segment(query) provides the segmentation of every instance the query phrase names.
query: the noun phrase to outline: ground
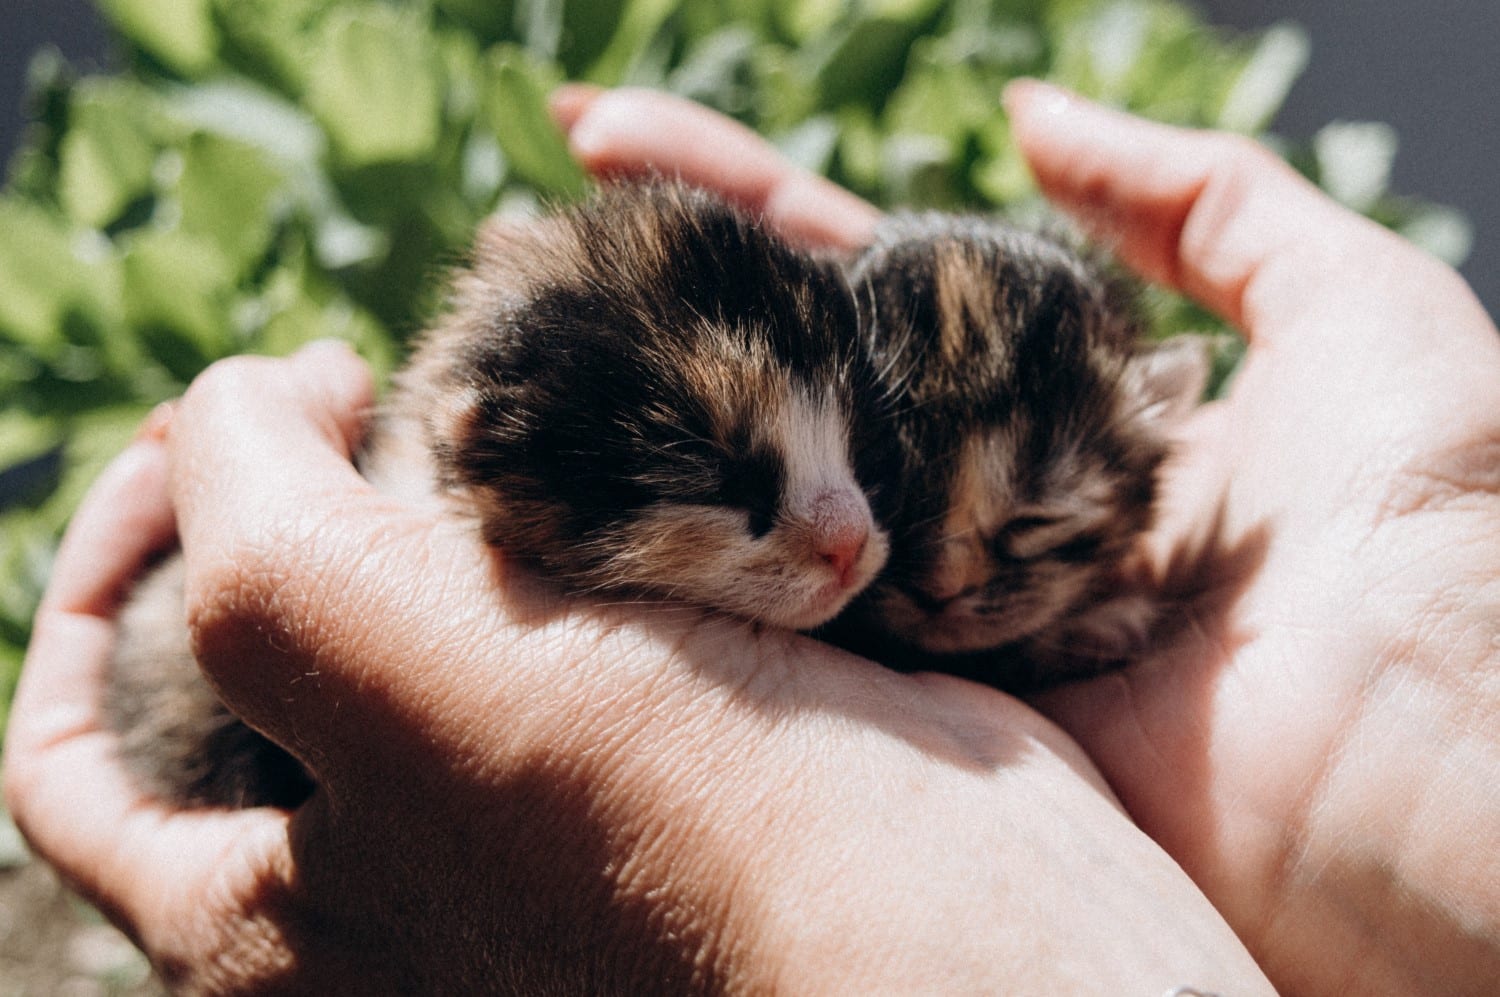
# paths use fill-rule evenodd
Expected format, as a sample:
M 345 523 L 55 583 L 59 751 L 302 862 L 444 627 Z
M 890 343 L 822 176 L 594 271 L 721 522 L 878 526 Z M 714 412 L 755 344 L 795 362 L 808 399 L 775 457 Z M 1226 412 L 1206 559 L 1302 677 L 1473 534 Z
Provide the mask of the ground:
M 151 976 L 145 959 L 124 936 L 79 899 L 70 893 L 47 866 L 28 855 L 8 819 L 0 810 L 0 997 L 161 997 L 166 992 Z

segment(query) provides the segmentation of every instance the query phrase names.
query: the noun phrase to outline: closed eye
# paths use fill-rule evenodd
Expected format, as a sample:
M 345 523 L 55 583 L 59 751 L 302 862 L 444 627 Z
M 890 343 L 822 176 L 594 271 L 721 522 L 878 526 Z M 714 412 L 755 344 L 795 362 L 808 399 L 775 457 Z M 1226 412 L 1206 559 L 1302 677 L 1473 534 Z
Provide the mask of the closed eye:
M 1051 556 L 1060 561 L 1071 563 L 1081 563 L 1094 559 L 1100 551 L 1102 544 L 1102 538 L 1086 534 L 1075 538 L 1056 547 L 1050 552 Z
M 758 540 L 763 538 L 773 529 L 775 522 L 775 516 L 773 511 L 757 508 L 747 508 L 747 527 L 752 537 Z
M 1060 520 L 1055 517 L 1036 515 L 1014 517 L 1001 528 L 1003 533 L 1013 536 L 1026 534 L 1037 530 L 1056 525 Z
M 996 555 L 1020 561 L 1032 561 L 1048 559 L 1069 563 L 1081 563 L 1096 559 L 1104 545 L 1104 539 L 1097 532 L 1083 531 L 1084 525 L 1073 518 L 1041 516 L 1019 516 L 1008 522 L 996 537 L 994 544 Z
M 995 535 L 991 543 L 996 556 L 1022 561 L 1031 560 L 1050 554 L 1060 541 L 1069 541 L 1069 527 L 1061 518 L 1041 515 L 1023 515 L 1007 521 Z
M 722 504 L 743 509 L 748 514 L 747 527 L 752 536 L 757 539 L 764 537 L 773 527 L 783 485 L 784 470 L 779 459 L 769 450 L 742 450 L 722 462 L 720 473 L 719 497 Z

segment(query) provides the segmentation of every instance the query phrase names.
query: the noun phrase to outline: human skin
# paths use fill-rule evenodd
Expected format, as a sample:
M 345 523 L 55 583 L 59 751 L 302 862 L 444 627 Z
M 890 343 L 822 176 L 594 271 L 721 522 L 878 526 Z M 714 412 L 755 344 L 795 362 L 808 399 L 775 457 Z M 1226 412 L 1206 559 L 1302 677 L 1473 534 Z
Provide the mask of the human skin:
M 1137 666 L 1036 700 L 1091 756 L 1142 828 L 1178 859 L 1232 924 L 1282 991 L 1301 994 L 1491 994 L 1500 975 L 1500 486 L 1500 335 L 1457 274 L 1382 228 L 1340 208 L 1250 139 L 1151 125 L 1030 81 L 1007 92 L 1014 133 L 1044 192 L 1142 275 L 1188 294 L 1245 332 L 1249 354 L 1224 400 L 1204 407 L 1186 428 L 1164 483 L 1161 522 L 1152 539 L 1159 573 L 1183 600 L 1177 627 Z M 640 125 L 663 114 L 650 95 L 572 90 L 560 100 L 579 158 L 596 170 L 630 172 L 643 160 L 705 181 L 750 156 L 730 142 L 735 129 L 696 112 L 697 152 L 684 156 L 672 131 Z M 857 214 L 843 241 L 858 244 L 868 224 Z
M 1183 873 L 1123 815 L 1089 763 L 1056 728 L 1015 701 L 954 679 L 898 676 L 802 637 L 684 611 L 575 606 L 513 571 L 458 523 L 371 492 L 347 460 L 370 396 L 365 369 L 341 346 L 323 345 L 287 361 L 243 360 L 218 366 L 189 389 L 165 442 L 149 431 L 112 466 L 80 509 L 63 547 L 31 648 L 6 750 L 6 790 L 17 821 L 39 851 L 134 937 L 173 987 L 189 993 L 914 992 L 1161 992 L 1186 982 L 1237 993 L 1270 992 L 1246 952 Z M 230 705 L 307 761 L 321 787 L 299 811 L 178 812 L 139 794 L 122 771 L 96 709 L 119 594 L 149 549 L 171 534 L 170 493 L 189 566 L 189 609 L 205 668 Z
M 1244 948 L 1175 863 L 1130 822 L 1083 754 L 1053 725 L 1015 700 L 951 678 L 897 675 L 806 638 L 676 607 L 598 606 L 564 598 L 508 564 L 459 521 L 373 492 L 349 463 L 371 401 L 368 374 L 345 348 L 325 344 L 283 361 L 243 358 L 214 366 L 107 471 L 69 529 L 36 627 L 5 750 L 7 800 L 32 844 L 140 943 L 164 977 L 182 992 L 996 992 L 1157 993 L 1186 984 L 1242 994 L 1269 990 Z M 304 760 L 320 787 L 297 811 L 180 812 L 140 795 L 122 771 L 96 709 L 120 592 L 175 528 L 187 562 L 187 613 L 205 672 L 232 709 Z M 755 197 L 793 231 L 800 188 L 824 205 L 839 192 L 768 159 L 773 174 Z
M 1135 669 L 1054 694 L 1041 705 L 1088 750 L 1141 826 L 1180 860 L 1250 946 L 1279 987 L 1290 993 L 1492 994 L 1500 973 L 1500 335 L 1458 275 L 1383 229 L 1337 207 L 1268 153 L 1245 140 L 1143 125 L 1055 91 L 1031 88 L 1015 94 L 1017 137 L 1049 197 L 1076 213 L 1141 273 L 1181 289 L 1246 331 L 1250 352 L 1227 397 L 1196 420 L 1168 483 L 1160 550 L 1213 536 L 1207 565 L 1218 573 L 1216 597 L 1201 601 L 1184 630 Z
M 1204 407 L 1186 429 L 1165 485 L 1162 521 L 1153 539 L 1160 572 L 1177 590 L 1197 590 L 1171 637 L 1135 668 L 1051 693 L 1037 702 L 1090 753 L 1135 818 L 1184 865 L 1242 935 L 1280 988 L 1296 993 L 1489 993 L 1500 976 L 1500 661 L 1500 342 L 1493 324 L 1457 275 L 1388 232 L 1336 206 L 1260 147 L 1245 139 L 1144 124 L 1049 87 L 1021 83 L 1007 95 L 1015 134 L 1044 191 L 1143 275 L 1190 295 L 1246 332 L 1249 356 L 1224 401 Z M 630 127 L 646 98 L 577 92 L 567 97 L 576 146 L 593 168 L 628 170 L 634 160 L 673 164 L 672 137 Z M 704 153 L 687 161 L 695 177 L 712 177 L 718 165 Z
M 1497 884 L 1494 606 L 1500 557 L 1494 328 L 1452 273 L 1336 209 L 1243 142 L 1146 126 L 1034 86 L 1011 92 L 1015 129 L 1045 189 L 1095 222 L 1135 266 L 1186 289 L 1248 329 L 1252 355 L 1230 398 L 1197 418 L 1168 483 L 1160 549 L 1212 534 L 1195 572 L 1216 584 L 1183 613 L 1193 624 L 1127 674 L 1061 692 L 1041 704 L 1077 742 L 1016 701 L 953 679 L 897 676 L 808 641 L 674 612 L 592 608 L 557 599 L 436 515 L 370 493 L 347 463 L 370 391 L 362 369 L 330 347 L 287 361 L 238 361 L 218 367 L 190 390 L 168 432 L 150 431 L 106 474 L 69 531 L 28 658 L 5 753 L 7 800 L 36 847 L 133 934 L 183 989 L 212 992 L 474 985 L 712 986 L 744 990 L 1160 992 L 1183 984 L 1233 994 L 1267 989 L 1224 923 L 1166 855 L 1117 809 L 1097 764 L 1138 822 L 1188 871 L 1287 991 L 1464 992 L 1494 978 Z M 113 761 L 93 704 L 119 590 L 172 530 L 171 501 L 191 568 L 190 606 L 206 670 L 232 707 L 306 759 L 324 788 L 298 812 L 174 813 L 138 796 Z M 877 215 L 782 162 L 737 127 L 655 94 L 573 92 L 558 101 L 578 156 L 599 172 L 658 167 L 711 183 L 722 153 L 727 192 L 809 242 L 858 245 Z

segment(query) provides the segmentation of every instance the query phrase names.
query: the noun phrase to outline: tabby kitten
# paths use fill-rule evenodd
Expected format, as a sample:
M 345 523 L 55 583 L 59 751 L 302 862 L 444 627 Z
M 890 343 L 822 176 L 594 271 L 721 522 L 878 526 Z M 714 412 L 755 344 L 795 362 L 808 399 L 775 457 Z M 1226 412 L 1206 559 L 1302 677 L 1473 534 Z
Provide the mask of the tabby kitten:
M 808 629 L 834 618 L 882 569 L 889 547 L 881 510 L 892 500 L 895 454 L 878 414 L 881 386 L 857 331 L 854 303 L 838 265 L 795 251 L 746 216 L 706 193 L 669 183 L 612 186 L 582 206 L 532 220 L 492 220 L 479 235 L 472 260 L 453 281 L 450 305 L 401 372 L 361 459 L 362 470 L 382 489 L 413 499 L 437 498 L 474 521 L 484 540 L 571 590 L 684 601 L 782 627 Z M 215 698 L 194 663 L 183 618 L 180 558 L 145 580 L 124 615 L 105 705 L 128 765 L 154 793 L 176 801 L 208 805 L 295 804 L 311 790 L 306 775 L 289 756 L 235 719 Z
M 888 386 L 902 471 L 889 521 L 893 548 L 885 571 L 828 634 L 836 641 L 897 666 L 954 671 L 1015 691 L 1096 671 L 1139 650 L 1156 620 L 1156 603 L 1135 572 L 1140 537 L 1151 524 L 1157 474 L 1168 450 L 1167 433 L 1202 396 L 1210 365 L 1196 336 L 1147 345 L 1133 286 L 1064 240 L 980 218 L 929 213 L 892 217 L 849 269 L 865 335 Z

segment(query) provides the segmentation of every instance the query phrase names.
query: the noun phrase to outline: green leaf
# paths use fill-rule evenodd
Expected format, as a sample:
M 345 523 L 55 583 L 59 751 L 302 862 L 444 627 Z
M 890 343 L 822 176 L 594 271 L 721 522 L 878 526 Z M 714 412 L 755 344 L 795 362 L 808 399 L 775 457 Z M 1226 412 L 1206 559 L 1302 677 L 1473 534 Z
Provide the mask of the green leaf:
M 919 33 L 920 27 L 908 20 L 871 16 L 831 35 L 830 43 L 817 48 L 815 76 L 818 93 L 824 106 L 836 108 L 844 104 L 857 103 L 879 106 L 905 73 L 906 54 Z
M 770 7 L 776 26 L 793 43 L 804 44 L 829 32 L 844 16 L 848 8 L 847 0 L 772 0 Z
M 595 59 L 583 74 L 588 81 L 607 86 L 615 86 L 626 81 L 650 43 L 668 19 L 681 5 L 681 0 L 630 0 L 617 22 L 616 30 L 608 37 L 608 45 L 589 57 Z M 591 10 L 589 5 L 574 2 L 567 8 L 572 15 L 568 23 L 581 20 L 580 13 Z M 578 62 L 571 52 L 567 63 L 570 68 Z
M 0 635 L 15 637 L 23 641 L 50 569 L 56 534 L 43 518 L 28 510 L 17 510 L 0 515 Z
M 1217 127 L 1252 135 L 1268 127 L 1283 104 L 1292 86 L 1306 66 L 1310 55 L 1310 43 L 1306 32 L 1298 26 L 1284 22 L 1271 26 L 1259 40 L 1248 62 L 1235 81 L 1219 112 Z
M 882 136 L 869 109 L 855 106 L 843 109 L 838 116 L 840 136 L 836 154 L 836 161 L 841 178 L 858 192 L 868 197 L 876 196 L 881 176 Z
M 1108 100 L 1120 100 L 1127 91 L 1132 75 L 1146 51 L 1152 27 L 1151 11 L 1143 4 L 1115 3 L 1104 6 L 1096 18 L 1088 25 L 1086 43 L 1090 65 L 1100 96 Z
M 568 77 L 577 78 L 585 74 L 589 66 L 603 54 L 620 26 L 627 9 L 656 8 L 672 5 L 661 0 L 591 0 L 584 2 L 563 0 L 561 35 L 557 56 Z
M 438 143 L 442 121 L 443 74 L 441 57 L 432 34 L 415 14 L 404 14 L 379 4 L 341 8 L 323 21 L 307 98 L 309 105 L 326 130 L 343 165 L 353 167 L 422 160 L 430 156 Z
M 4 736 L 11 704 L 19 677 L 24 656 L 24 645 L 19 639 L 14 642 L 4 635 L 0 635 L 0 739 Z M 4 575 L 0 573 L 0 585 L 5 584 Z M 3 563 L 0 563 L 0 572 L 4 571 Z
M 1012 139 L 1008 121 L 1002 116 L 996 116 L 980 133 L 981 157 L 972 168 L 971 181 L 975 187 L 992 205 L 1008 206 L 1029 200 L 1037 194 L 1035 182 L 1028 166 Z
M 310 71 L 316 64 L 316 29 L 326 12 L 341 5 L 341 0 L 211 0 L 215 22 L 222 33 L 226 59 L 258 81 L 294 96 L 299 96 L 306 90 Z
M 209 363 L 234 351 L 235 343 L 229 329 L 228 303 L 232 295 L 234 266 L 210 239 L 178 231 L 148 230 L 131 236 L 123 256 L 126 314 L 154 359 L 184 383 Z
M 41 359 L 56 359 L 67 342 L 95 342 L 105 329 L 114 329 L 119 310 L 120 277 L 108 242 L 96 234 L 71 232 L 60 218 L 41 208 L 10 197 L 0 199 L 0 338 L 21 344 Z
M 962 143 L 982 125 L 1000 114 L 998 99 L 999 84 L 976 67 L 949 60 L 941 47 L 920 44 L 914 48 L 910 78 L 890 99 L 884 121 L 886 128 L 893 132 L 920 133 L 940 137 L 956 145 Z
M 178 187 L 182 231 L 209 238 L 241 274 L 261 258 L 267 249 L 278 217 L 277 196 L 284 188 L 282 177 L 254 147 L 207 133 L 193 134 L 183 150 L 183 168 Z
M 69 437 L 64 449 L 65 469 L 58 491 L 41 510 L 49 525 L 59 530 L 66 524 L 68 512 L 77 504 L 105 466 L 127 446 L 152 408 L 149 404 L 132 403 L 120 404 L 102 405 L 72 420 Z
M 753 32 L 740 24 L 712 33 L 696 41 L 686 52 L 682 61 L 671 73 L 665 84 L 670 90 L 690 100 L 705 104 L 732 116 L 741 117 L 753 107 L 756 89 L 755 58 L 759 41 Z
M 1396 133 L 1388 124 L 1369 122 L 1336 122 L 1323 127 L 1313 139 L 1321 186 L 1341 202 L 1359 212 L 1369 212 L 1386 192 L 1398 144 Z
M 955 152 L 951 142 L 940 137 L 921 133 L 898 133 L 887 137 L 882 150 L 882 186 L 894 202 L 903 206 L 923 208 L 951 208 L 957 206 L 958 196 L 953 187 L 953 173 L 951 165 Z
M 13 198 L 0 199 L 0 337 L 27 345 L 41 355 L 53 354 L 63 341 L 61 334 L 62 316 L 75 298 L 81 266 L 73 254 L 71 235 L 62 221 L 44 209 Z
M 56 420 L 43 418 L 15 409 L 0 410 L 0 473 L 41 456 L 57 445 L 61 436 L 61 429 Z
M 836 150 L 838 141 L 838 127 L 834 116 L 826 115 L 807 120 L 797 127 L 775 138 L 775 144 L 783 156 L 804 169 L 817 173 L 826 172 Z
M 515 4 L 510 0 L 435 0 L 436 6 L 471 31 L 482 44 L 486 45 L 512 38 L 515 19 Z
M 502 45 L 492 50 L 488 62 L 488 80 L 483 103 L 485 117 L 498 140 L 513 173 L 547 193 L 568 198 L 579 197 L 588 187 L 587 177 L 568 151 L 566 140 L 548 112 L 547 95 L 558 81 L 555 71 L 530 57 L 524 50 L 514 46 Z
M 380 376 L 387 375 L 396 365 L 400 352 L 392 336 L 373 316 L 342 298 L 323 306 L 310 298 L 300 298 L 274 316 L 257 343 L 257 350 L 275 355 L 286 355 L 314 340 L 332 338 L 341 339 L 353 345 Z
M 1405 220 L 1397 224 L 1397 229 L 1403 236 L 1452 266 L 1457 267 L 1466 262 L 1472 250 L 1475 234 L 1473 223 L 1461 213 L 1451 208 L 1435 205 L 1414 206 Z
M 196 77 L 205 73 L 211 66 L 217 53 L 218 34 L 211 16 L 209 0 L 98 0 L 101 10 L 123 35 L 166 67 L 186 77 Z
M 319 170 L 327 147 L 326 138 L 318 124 L 304 108 L 258 85 L 242 80 L 216 80 L 192 86 L 167 90 L 162 105 L 162 116 L 189 133 L 205 131 L 252 146 L 270 162 L 298 173 Z
M 150 192 L 156 150 L 150 138 L 150 117 L 144 106 L 148 97 L 119 85 L 85 84 L 75 90 L 70 113 L 70 126 L 60 143 L 59 197 L 69 216 L 84 226 L 103 228 L 116 220 L 130 205 Z

